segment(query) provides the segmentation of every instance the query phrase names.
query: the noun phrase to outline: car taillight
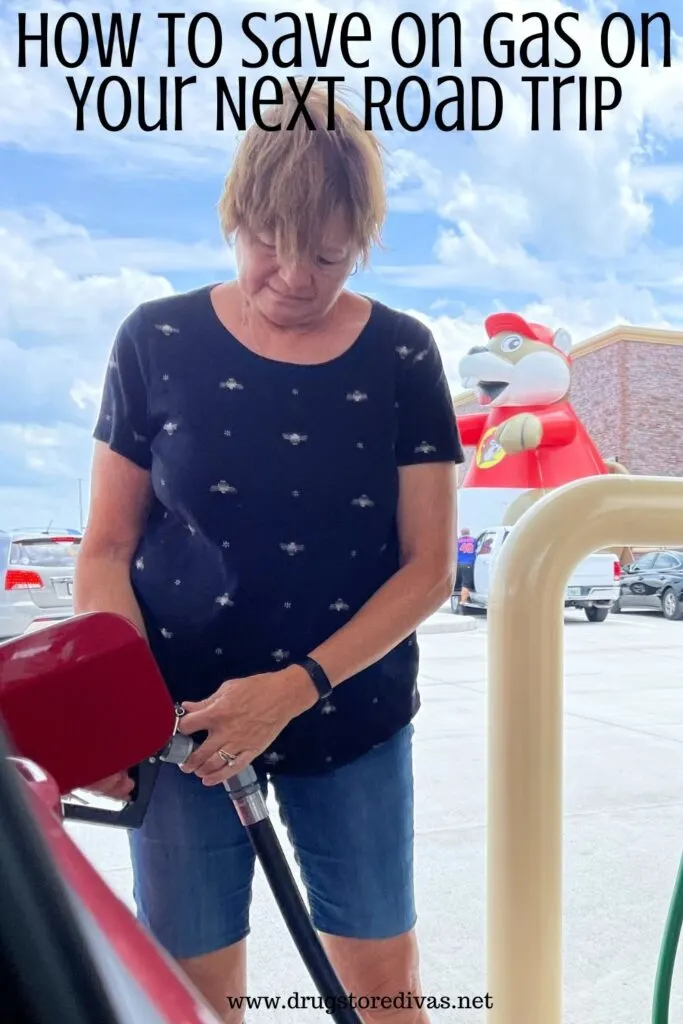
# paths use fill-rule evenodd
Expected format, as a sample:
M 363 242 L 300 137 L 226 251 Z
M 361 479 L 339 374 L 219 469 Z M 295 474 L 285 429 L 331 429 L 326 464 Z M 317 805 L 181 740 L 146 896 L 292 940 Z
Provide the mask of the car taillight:
M 6 571 L 5 580 L 5 590 L 10 591 L 20 589 L 40 589 L 44 585 L 41 577 L 36 571 L 21 569 L 10 569 Z
M 619 561 L 615 560 L 614 565 L 614 579 L 616 582 L 620 581 L 622 573 L 621 568 Z

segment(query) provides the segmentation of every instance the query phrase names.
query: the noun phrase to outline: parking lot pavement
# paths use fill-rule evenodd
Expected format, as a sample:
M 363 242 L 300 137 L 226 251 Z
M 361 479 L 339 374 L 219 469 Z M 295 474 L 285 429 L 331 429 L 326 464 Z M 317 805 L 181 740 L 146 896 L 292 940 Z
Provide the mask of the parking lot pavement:
M 580 613 L 569 613 L 565 629 L 566 683 L 565 779 L 565 1007 L 563 1024 L 644 1024 L 649 1020 L 653 981 L 665 919 L 683 845 L 683 691 L 680 680 L 683 657 L 683 623 L 669 623 L 654 615 L 611 615 L 605 623 L 588 623 Z M 485 996 L 485 937 L 486 621 L 476 616 L 465 632 L 427 632 L 421 636 L 421 689 L 424 703 L 416 722 L 415 761 L 416 792 L 416 879 L 424 992 L 440 998 Z M 253 904 L 249 973 L 251 994 L 278 995 L 285 1003 L 292 993 L 315 995 L 262 877 L 257 870 Z M 69 830 L 115 890 L 131 905 L 131 882 L 125 838 L 114 830 L 69 824 Z M 303 1024 L 328 1018 L 323 1010 L 305 1009 L 298 1007 L 250 1011 L 249 1024 Z M 481 1024 L 487 1018 L 482 1010 L 432 1010 L 432 1024 Z M 683 996 L 683 955 L 680 951 L 672 1004 L 680 1007 Z M 296 875 L 297 870 L 274 812 L 273 819 Z
M 450 607 L 450 603 L 446 603 L 436 612 L 431 615 L 421 626 L 417 632 L 422 636 L 446 633 L 468 632 L 476 629 L 478 625 L 477 615 L 455 615 Z

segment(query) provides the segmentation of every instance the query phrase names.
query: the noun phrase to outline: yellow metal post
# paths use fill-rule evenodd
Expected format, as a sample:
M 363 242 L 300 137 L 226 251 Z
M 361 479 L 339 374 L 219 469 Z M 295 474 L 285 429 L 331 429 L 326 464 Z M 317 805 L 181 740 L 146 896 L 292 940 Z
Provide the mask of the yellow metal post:
M 683 543 L 683 479 L 619 476 L 584 479 L 550 493 L 529 510 L 513 528 L 503 547 L 492 578 L 488 614 L 488 752 L 487 917 L 488 991 L 494 1007 L 488 1018 L 495 1024 L 562 1024 L 562 928 L 563 678 L 564 591 L 570 575 L 580 561 L 594 551 L 618 545 L 675 546 Z

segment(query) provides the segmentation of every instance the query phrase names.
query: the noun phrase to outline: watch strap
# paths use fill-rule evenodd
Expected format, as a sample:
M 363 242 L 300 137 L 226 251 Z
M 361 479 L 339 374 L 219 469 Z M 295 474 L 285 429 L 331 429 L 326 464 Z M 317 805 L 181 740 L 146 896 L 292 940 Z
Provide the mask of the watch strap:
M 296 663 L 305 670 L 311 679 L 318 692 L 320 698 L 324 698 L 330 695 L 333 688 L 327 675 L 319 663 L 309 656 Z

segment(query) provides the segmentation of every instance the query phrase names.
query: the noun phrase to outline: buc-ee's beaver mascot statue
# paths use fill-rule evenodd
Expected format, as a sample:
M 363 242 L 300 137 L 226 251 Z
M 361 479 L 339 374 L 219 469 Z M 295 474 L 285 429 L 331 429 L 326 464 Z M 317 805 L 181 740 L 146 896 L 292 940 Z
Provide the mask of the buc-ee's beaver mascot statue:
M 458 365 L 463 386 L 474 390 L 484 411 L 456 417 L 463 445 L 477 448 L 459 490 L 458 520 L 476 536 L 488 527 L 513 524 L 533 503 L 550 490 L 587 476 L 627 471 L 621 464 L 604 460 L 568 400 L 571 381 L 571 339 L 565 329 L 554 331 L 509 312 L 489 316 L 485 322 L 488 344 L 471 348 Z

